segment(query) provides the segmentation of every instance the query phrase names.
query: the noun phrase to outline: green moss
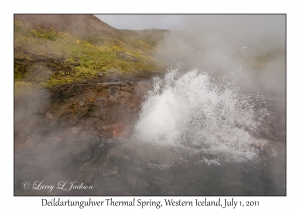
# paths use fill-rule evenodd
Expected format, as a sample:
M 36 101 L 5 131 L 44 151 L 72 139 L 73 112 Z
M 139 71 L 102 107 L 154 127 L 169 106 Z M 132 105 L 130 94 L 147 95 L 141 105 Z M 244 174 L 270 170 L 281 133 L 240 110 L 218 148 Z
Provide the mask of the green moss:
M 66 32 L 56 31 L 51 28 L 33 27 L 29 24 L 20 22 L 15 22 L 15 49 L 20 49 L 15 54 L 15 61 L 14 78 L 19 81 L 23 80 L 36 82 L 50 88 L 56 85 L 67 84 L 97 77 L 99 72 L 106 72 L 107 75 L 111 72 L 126 73 L 139 70 L 143 71 L 164 70 L 161 68 L 157 68 L 156 60 L 151 56 L 155 51 L 155 42 L 148 39 L 146 40 L 136 36 L 133 32 L 127 31 L 120 31 L 116 39 L 108 35 L 92 36 L 91 37 L 85 36 L 85 38 L 73 36 Z M 118 56 L 116 52 L 122 52 L 128 55 L 137 58 L 131 60 Z M 34 66 L 36 62 L 42 63 L 42 68 Z M 42 71 L 46 71 L 45 75 Z

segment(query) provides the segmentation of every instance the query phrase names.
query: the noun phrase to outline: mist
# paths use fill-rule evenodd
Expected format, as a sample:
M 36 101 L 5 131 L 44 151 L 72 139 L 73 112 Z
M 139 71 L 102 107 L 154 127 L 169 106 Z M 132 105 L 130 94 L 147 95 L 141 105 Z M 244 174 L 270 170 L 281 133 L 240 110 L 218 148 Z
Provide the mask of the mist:
M 182 62 L 188 69 L 196 67 L 203 71 L 218 75 L 229 74 L 235 71 L 239 70 L 238 78 L 245 89 L 253 91 L 260 91 L 269 94 L 274 94 L 283 96 L 285 93 L 285 15 L 183 15 L 175 28 L 167 33 L 162 41 L 157 44 L 158 51 L 157 58 L 162 54 L 167 55 L 164 59 L 169 65 L 176 65 L 177 62 Z
M 94 15 L 117 29 L 131 29 L 135 30 L 152 29 L 165 29 L 169 31 L 161 41 L 157 44 L 158 52 L 156 55 L 157 59 L 163 60 L 167 65 L 172 66 L 177 65 L 178 62 L 182 62 L 186 69 L 197 67 L 201 70 L 215 74 L 229 74 L 239 68 L 243 73 L 238 75 L 240 82 L 245 89 L 249 91 L 259 91 L 269 95 L 279 95 L 283 97 L 285 93 L 286 37 L 286 15 L 282 14 L 267 14 L 263 15 L 255 14 L 192 14 L 180 15 L 173 14 L 169 15 Z
M 156 59 L 166 64 L 168 72 L 164 77 L 153 79 L 154 88 L 148 93 L 140 114 L 140 118 L 135 127 L 137 135 L 141 140 L 169 147 L 193 148 L 183 153 L 195 156 L 195 150 L 201 153 L 196 159 L 200 162 L 210 165 L 224 165 L 226 161 L 230 162 L 229 167 L 232 162 L 243 162 L 238 164 L 241 168 L 247 168 L 247 164 L 253 164 L 258 160 L 260 166 L 271 163 L 266 169 L 268 176 L 280 190 L 286 187 L 282 184 L 285 179 L 285 124 L 286 59 L 285 36 L 285 15 L 182 15 L 173 17 L 178 21 L 157 45 Z M 261 150 L 256 148 L 264 148 L 268 158 L 266 164 L 261 154 Z M 234 169 L 237 173 L 232 177 L 239 179 L 239 169 Z M 237 121 L 241 119 L 246 120 L 242 123 Z M 230 182 L 226 178 L 224 182 Z

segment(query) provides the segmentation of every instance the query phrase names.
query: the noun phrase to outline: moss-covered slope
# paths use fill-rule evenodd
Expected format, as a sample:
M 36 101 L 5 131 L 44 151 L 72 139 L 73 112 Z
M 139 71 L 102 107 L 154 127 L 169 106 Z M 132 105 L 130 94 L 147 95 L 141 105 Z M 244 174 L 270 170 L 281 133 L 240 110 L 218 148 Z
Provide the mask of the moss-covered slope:
M 156 61 L 154 56 L 156 43 L 162 38 L 164 31 L 141 31 L 119 30 L 109 26 L 92 15 L 15 15 L 14 30 L 14 64 L 15 94 L 22 94 L 30 92 L 34 89 L 40 87 L 53 88 L 59 85 L 68 84 L 98 78 L 105 78 L 111 75 L 135 75 L 163 71 L 164 67 Z

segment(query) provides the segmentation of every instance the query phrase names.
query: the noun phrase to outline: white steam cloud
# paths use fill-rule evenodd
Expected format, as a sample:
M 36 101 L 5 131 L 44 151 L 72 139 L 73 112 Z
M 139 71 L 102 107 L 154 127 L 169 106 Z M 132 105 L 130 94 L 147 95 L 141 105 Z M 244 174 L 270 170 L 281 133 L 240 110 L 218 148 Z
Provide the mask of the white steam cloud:
M 220 80 L 216 81 L 207 74 L 203 73 L 198 73 L 196 69 L 187 73 L 180 75 L 178 67 L 165 75 L 164 79 L 155 78 L 154 83 L 154 88 L 149 92 L 141 110 L 140 119 L 137 123 L 135 129 L 137 135 L 141 140 L 163 145 L 195 149 L 203 154 L 207 154 L 221 156 L 229 161 L 242 161 L 251 159 L 257 156 L 257 150 L 251 145 L 261 140 L 254 138 L 264 120 L 264 118 L 268 113 L 262 97 L 255 94 L 249 95 L 245 95 L 239 92 L 239 89 L 231 78 L 222 77 Z

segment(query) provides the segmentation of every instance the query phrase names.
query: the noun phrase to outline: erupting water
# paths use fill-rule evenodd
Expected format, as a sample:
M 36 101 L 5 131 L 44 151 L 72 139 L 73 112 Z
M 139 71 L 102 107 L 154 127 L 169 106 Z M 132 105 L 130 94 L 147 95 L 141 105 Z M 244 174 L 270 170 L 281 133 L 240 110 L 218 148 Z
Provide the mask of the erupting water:
M 255 138 L 258 132 L 263 126 L 264 116 L 268 115 L 264 100 L 261 96 L 255 94 L 249 95 L 243 94 L 233 80 L 223 77 L 217 81 L 205 73 L 200 73 L 195 69 L 184 74 L 180 74 L 179 67 L 168 72 L 163 79 L 158 78 L 154 78 L 154 87 L 147 95 L 141 109 L 140 118 L 135 127 L 135 133 L 140 140 L 154 143 L 163 146 L 169 146 L 186 149 L 190 152 L 200 154 L 203 156 L 202 162 L 209 162 L 218 165 L 220 160 L 231 162 L 239 162 L 253 159 L 257 157 L 259 149 L 253 146 L 258 144 L 262 145 L 266 141 Z M 213 157 L 213 159 L 206 159 Z

